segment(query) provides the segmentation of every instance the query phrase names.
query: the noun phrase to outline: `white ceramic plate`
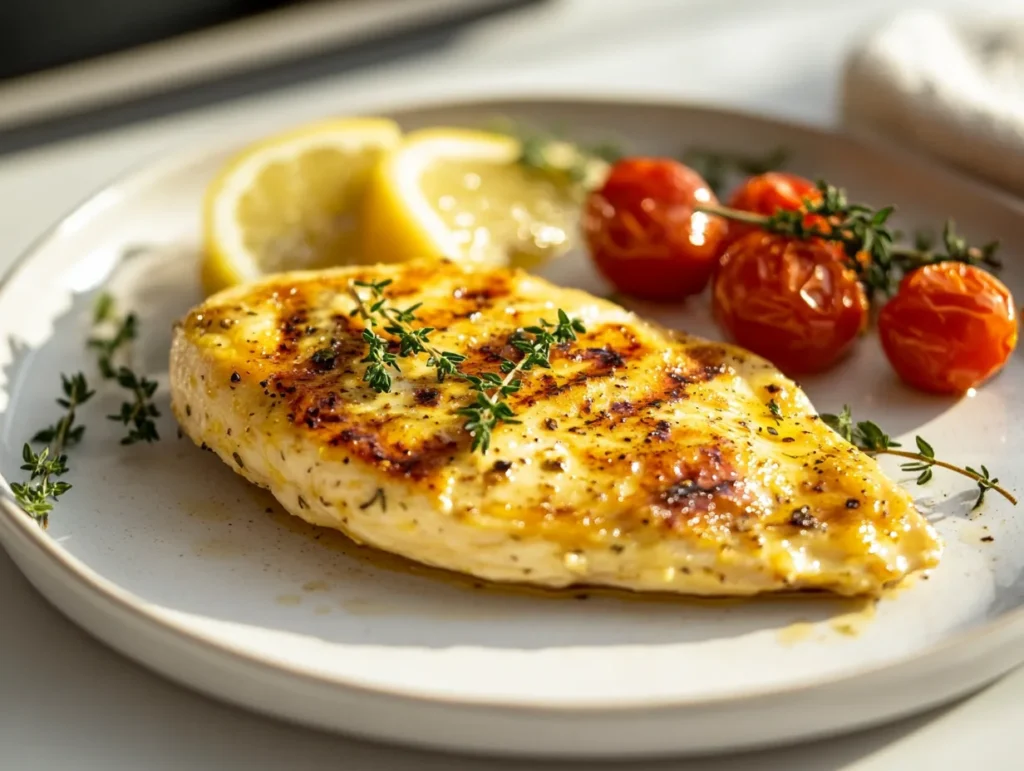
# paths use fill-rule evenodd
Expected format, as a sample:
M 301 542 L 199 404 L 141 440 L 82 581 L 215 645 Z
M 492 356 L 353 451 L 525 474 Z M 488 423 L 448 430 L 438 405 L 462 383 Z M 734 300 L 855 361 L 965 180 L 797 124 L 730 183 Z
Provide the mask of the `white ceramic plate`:
M 970 692 L 1024 660 L 1024 533 L 1015 511 L 994 495 L 976 520 L 967 515 L 972 495 L 966 479 L 940 474 L 928 488 L 916 488 L 948 546 L 940 568 L 872 607 L 819 597 L 740 602 L 695 602 L 576 592 L 553 595 L 484 587 L 370 552 L 293 521 L 215 458 L 177 437 L 162 387 L 161 443 L 120 448 L 120 425 L 102 419 L 121 399 L 106 388 L 80 412 L 89 430 L 70 460 L 73 489 L 59 504 L 45 532 L 5 500 L 0 514 L 0 538 L 32 582 L 70 617 L 122 652 L 182 683 L 229 701 L 296 721 L 388 740 L 468 751 L 602 757 L 707 752 L 775 743 L 882 722 Z M 142 315 L 137 367 L 165 378 L 171 322 L 200 298 L 195 283 L 201 193 L 226 153 L 214 148 L 160 163 L 105 188 L 43 238 L 0 289 L 0 466 L 8 480 L 20 479 L 20 449 L 26 437 L 55 418 L 59 372 L 96 371 L 85 349 L 91 305 L 99 286 L 107 286 Z M 693 143 L 748 152 L 788 146 L 793 170 L 846 185 L 857 198 L 900 205 L 902 227 L 939 223 L 951 213 L 973 239 L 1003 238 L 1007 283 L 1024 297 L 1024 212 L 1010 201 L 941 170 L 833 135 L 745 116 L 674 105 L 554 101 L 454 105 L 399 112 L 405 126 L 481 124 L 500 114 L 544 126 L 568 126 L 580 139 L 618 137 L 634 152 L 674 154 Z M 1018 353 L 998 379 L 963 401 L 924 397 L 899 386 L 871 338 L 839 370 L 804 384 L 820 409 L 837 409 L 845 402 L 898 434 L 925 433 L 941 454 L 972 465 L 988 464 L 1010 487 L 1024 492 L 1024 406 L 1018 398 L 1024 370 Z M 715 337 L 704 302 L 675 309 L 637 308 L 679 327 Z M 548 272 L 562 283 L 607 290 L 578 255 L 554 264 Z M 140 244 L 151 248 L 125 262 L 125 249 Z

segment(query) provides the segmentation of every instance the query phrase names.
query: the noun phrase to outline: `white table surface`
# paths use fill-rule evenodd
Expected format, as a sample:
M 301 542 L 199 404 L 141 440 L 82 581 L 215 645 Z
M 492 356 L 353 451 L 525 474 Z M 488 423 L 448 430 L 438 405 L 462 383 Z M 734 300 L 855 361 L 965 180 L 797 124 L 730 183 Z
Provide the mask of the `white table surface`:
M 360 110 L 415 99 L 529 90 L 599 93 L 631 91 L 730 105 L 824 125 L 835 121 L 838 76 L 846 49 L 898 4 L 884 0 L 554 0 L 477 24 L 443 47 L 400 60 L 347 72 L 14 155 L 0 156 L 0 267 L 6 267 L 55 219 L 117 173 L 170 151 L 234 131 L 259 132 L 263 126 L 340 110 Z M 0 768 L 105 771 L 175 769 L 380 769 L 492 771 L 529 767 L 553 771 L 572 765 L 458 758 L 376 746 L 285 725 L 208 700 L 162 680 L 96 643 L 47 605 L 0 550 Z M 606 768 L 724 771 L 834 769 L 865 771 L 962 768 L 1013 769 L 1024 767 L 1024 669 L 958 705 L 874 731 L 798 747 L 727 758 L 623 764 Z M 920 1 L 916 5 L 949 8 L 979 6 L 977 0 Z M 1010 7 L 1016 0 L 987 5 Z

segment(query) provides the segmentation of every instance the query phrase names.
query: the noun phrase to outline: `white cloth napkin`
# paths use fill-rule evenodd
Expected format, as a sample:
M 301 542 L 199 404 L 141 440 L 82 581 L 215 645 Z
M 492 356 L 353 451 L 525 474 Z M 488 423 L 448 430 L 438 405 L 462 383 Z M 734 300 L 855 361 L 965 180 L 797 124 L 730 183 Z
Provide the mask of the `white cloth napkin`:
M 926 11 L 901 13 L 865 40 L 848 61 L 844 77 L 842 105 L 843 119 L 851 130 L 879 134 L 911 150 L 923 152 L 1015 194 L 1024 197 L 1024 14 L 1016 18 L 957 20 Z

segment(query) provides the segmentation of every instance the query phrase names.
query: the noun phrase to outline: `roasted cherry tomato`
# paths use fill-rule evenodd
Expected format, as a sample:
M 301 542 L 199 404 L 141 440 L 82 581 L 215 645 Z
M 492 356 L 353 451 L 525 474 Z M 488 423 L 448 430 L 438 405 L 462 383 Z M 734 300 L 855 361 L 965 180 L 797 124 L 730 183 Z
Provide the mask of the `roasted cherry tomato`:
M 769 172 L 748 178 L 733 194 L 729 202 L 730 208 L 766 215 L 770 215 L 781 209 L 795 211 L 801 209 L 807 200 L 816 201 L 821 195 L 813 182 L 797 175 L 780 172 Z M 730 220 L 725 241 L 726 247 L 745 235 L 756 230 L 756 226 Z M 823 223 L 823 218 L 817 217 Z
M 717 198 L 699 175 L 684 165 L 670 159 L 630 158 L 614 164 L 603 186 L 589 195 L 583 209 L 582 231 L 596 265 L 602 274 L 621 292 L 640 298 L 664 301 L 677 300 L 703 291 L 715 267 L 727 226 L 724 220 L 693 210 L 697 203 L 717 204 Z
M 825 370 L 845 355 L 867 323 L 869 302 L 855 273 L 846 266 L 836 245 L 822 240 L 802 240 L 756 231 L 743 237 L 726 250 L 715 278 L 713 292 L 713 309 L 717 322 L 737 343 L 766 358 L 788 374 L 805 374 Z
M 1018 329 L 1014 300 L 1006 286 L 983 269 L 956 262 L 945 262 L 920 268 L 904 277 L 895 296 L 882 308 L 878 322 L 879 334 L 887 357 L 898 374 L 907 384 L 925 391 L 940 393 L 961 393 L 983 382 L 1001 369 L 1017 345 Z

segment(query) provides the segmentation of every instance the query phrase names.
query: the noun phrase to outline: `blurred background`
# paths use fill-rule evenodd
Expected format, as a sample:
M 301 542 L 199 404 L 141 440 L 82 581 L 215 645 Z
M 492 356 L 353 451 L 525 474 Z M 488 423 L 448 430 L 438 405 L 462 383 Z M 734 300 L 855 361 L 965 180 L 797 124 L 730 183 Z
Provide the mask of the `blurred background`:
M 527 0 L 3 0 L 0 4 L 0 138 L 18 128 L 23 144 L 52 137 L 54 119 L 105 113 L 106 119 L 66 124 L 66 129 L 107 126 L 133 118 L 257 89 L 395 57 L 415 48 L 436 45 L 477 19 L 531 3 Z M 138 100 L 145 102 L 134 110 L 116 109 Z M 51 123 L 47 132 L 39 125 Z M 39 132 L 25 131 L 35 125 Z
M 823 123 L 835 120 L 840 77 L 851 50 L 880 25 L 912 8 L 975 21 L 991 13 L 1022 12 L 1019 0 L 675 0 L 207 0 L 0 0 L 0 154 L 262 93 L 332 80 L 340 94 L 373 80 L 381 94 L 422 81 L 429 96 L 445 96 L 467 82 L 517 88 L 633 92 L 684 97 Z M 911 35 L 909 48 L 925 50 L 942 36 L 917 24 L 922 45 Z M 988 37 L 976 46 L 984 58 L 1006 46 Z M 1024 32 L 1015 50 L 1024 51 Z

